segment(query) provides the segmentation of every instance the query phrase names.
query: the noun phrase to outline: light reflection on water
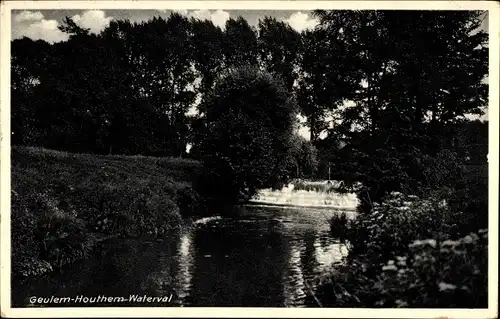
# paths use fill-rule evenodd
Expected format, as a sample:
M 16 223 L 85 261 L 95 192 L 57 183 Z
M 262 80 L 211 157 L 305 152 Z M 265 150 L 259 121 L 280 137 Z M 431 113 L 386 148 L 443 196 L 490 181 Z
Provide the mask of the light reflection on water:
M 191 285 L 193 262 L 192 253 L 193 255 L 192 238 L 192 232 L 188 231 L 183 234 L 180 239 L 179 250 L 177 255 L 178 261 L 179 274 L 176 278 L 176 282 L 174 286 L 177 294 L 180 305 L 183 305 L 183 301 L 189 296 L 189 290 Z
M 93 258 L 77 263 L 60 273 L 55 273 L 20 284 L 13 284 L 13 306 L 26 306 L 29 296 L 72 296 L 80 294 L 87 295 L 127 296 L 132 293 L 154 296 L 173 295 L 172 302 L 155 306 L 239 306 L 294 307 L 307 305 L 316 306 L 311 298 L 317 284 L 317 279 L 330 269 L 333 263 L 341 260 L 347 252 L 345 246 L 329 235 L 329 219 L 335 212 L 324 210 L 258 207 L 242 207 L 236 216 L 204 219 L 160 241 L 147 239 L 112 240 L 104 243 Z M 85 306 L 110 306 L 105 303 Z M 133 306 L 153 306 L 146 303 Z M 114 304 L 111 306 L 127 306 L 128 304 Z

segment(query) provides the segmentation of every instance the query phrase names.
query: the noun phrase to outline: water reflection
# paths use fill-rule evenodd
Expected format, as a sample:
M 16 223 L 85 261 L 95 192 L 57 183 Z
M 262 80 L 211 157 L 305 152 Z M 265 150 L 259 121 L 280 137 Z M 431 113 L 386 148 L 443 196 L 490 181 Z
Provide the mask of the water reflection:
M 283 284 L 285 287 L 285 300 L 284 305 L 287 307 L 295 306 L 299 306 L 303 304 L 303 300 L 306 296 L 304 289 L 305 288 L 304 281 L 304 275 L 302 271 L 301 262 L 301 255 L 299 246 L 295 243 L 290 244 L 290 257 L 288 260 L 288 272 L 284 273 L 286 274 L 283 278 Z
M 103 244 L 94 257 L 71 266 L 58 274 L 53 274 L 22 283 L 13 284 L 13 306 L 27 306 L 29 296 L 65 296 L 86 295 L 127 296 L 131 294 L 147 294 L 151 296 L 174 295 L 170 304 L 156 304 L 155 306 L 214 306 L 291 307 L 315 305 L 311 298 L 317 283 L 317 278 L 326 272 L 334 262 L 341 261 L 346 248 L 328 234 L 328 220 L 334 212 L 306 209 L 247 207 L 240 210 L 239 216 L 208 219 L 193 225 L 160 241 L 151 239 L 113 240 Z M 154 306 L 147 303 L 134 303 L 133 306 Z M 105 304 L 89 304 L 88 306 L 110 306 Z M 126 306 L 131 304 L 124 303 L 116 306 Z
M 191 287 L 192 274 L 193 264 L 193 252 L 192 235 L 192 231 L 186 231 L 181 237 L 179 241 L 178 247 L 178 251 L 176 255 L 178 271 L 174 284 L 174 289 L 176 296 L 175 302 L 182 306 L 189 303 L 188 299 Z

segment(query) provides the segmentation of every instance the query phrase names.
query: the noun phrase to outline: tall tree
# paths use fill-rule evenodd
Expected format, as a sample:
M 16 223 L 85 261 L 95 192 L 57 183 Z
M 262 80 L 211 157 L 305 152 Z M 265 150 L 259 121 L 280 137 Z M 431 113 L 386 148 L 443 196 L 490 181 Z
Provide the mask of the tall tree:
M 40 111 L 40 102 L 37 95 L 39 83 L 47 80 L 48 73 L 46 68 L 52 58 L 53 60 L 52 46 L 48 43 L 42 40 L 34 41 L 28 38 L 23 38 L 12 41 L 11 48 L 11 116 L 12 144 L 18 144 L 39 145 L 42 132 L 42 124 L 36 116 Z
M 346 40 L 340 38 L 351 53 L 353 63 L 359 71 L 357 76 L 360 81 L 353 97 L 354 106 L 342 111 L 342 123 L 336 127 L 334 132 L 346 136 L 348 145 L 339 156 L 337 168 L 363 182 L 368 189 L 371 200 L 377 200 L 390 190 L 406 190 L 414 192 L 426 185 L 431 188 L 432 180 L 423 175 L 422 165 L 441 152 L 444 143 L 439 144 L 437 138 L 448 131 L 449 124 L 461 119 L 467 114 L 480 114 L 480 109 L 486 102 L 486 86 L 481 82 L 487 71 L 487 53 L 485 32 L 478 31 L 481 15 L 477 12 L 447 11 L 440 12 L 416 11 L 398 12 L 355 11 L 340 14 L 333 12 L 318 12 L 322 28 L 334 37 L 341 28 Z M 328 72 L 333 73 L 337 71 L 329 67 Z M 345 24 L 348 15 L 350 23 Z
M 201 77 L 201 86 L 200 91 L 204 93 L 208 92 L 212 87 L 218 73 L 222 70 L 224 53 L 223 48 L 223 31 L 218 27 L 214 25 L 212 21 L 208 20 L 204 20 L 204 21 L 192 18 L 191 21 L 194 61 L 197 69 L 200 73 Z
M 266 17 L 259 21 L 258 26 L 259 37 L 258 38 L 259 57 L 262 64 L 268 71 L 273 72 L 280 76 L 283 80 L 288 91 L 292 92 L 295 81 L 298 76 L 298 67 L 299 53 L 302 45 L 300 34 L 285 22 L 279 21 L 272 17 Z
M 256 65 L 258 61 L 257 58 L 257 52 L 258 48 L 257 43 L 257 34 L 255 29 L 249 25 L 247 21 L 241 16 L 236 19 L 230 18 L 226 23 L 223 40 L 224 45 L 225 63 L 227 67 L 231 66 L 248 65 Z

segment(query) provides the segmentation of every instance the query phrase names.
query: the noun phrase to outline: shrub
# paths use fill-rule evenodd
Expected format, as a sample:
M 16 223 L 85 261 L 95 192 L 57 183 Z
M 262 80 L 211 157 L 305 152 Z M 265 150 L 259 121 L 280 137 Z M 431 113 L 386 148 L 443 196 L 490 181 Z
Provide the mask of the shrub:
M 487 257 L 488 253 L 487 234 L 484 230 L 455 240 L 447 240 L 440 242 L 435 239 L 418 240 L 411 243 L 403 254 L 387 261 L 383 264 L 374 267 L 367 258 L 360 257 L 351 259 L 349 263 L 338 267 L 333 275 L 321 286 L 318 293 L 324 306 L 347 307 L 395 307 L 482 308 L 487 307 L 487 292 L 488 288 L 487 275 Z
M 468 213 L 456 211 L 445 202 L 436 198 L 420 199 L 415 196 L 405 196 L 399 193 L 393 193 L 384 200 L 381 205 L 374 205 L 372 214 L 362 214 L 347 223 L 346 237 L 349 243 L 349 254 L 344 265 L 337 266 L 335 272 L 319 290 L 323 305 L 360 307 L 484 307 L 487 299 L 487 235 L 485 230 L 468 233 L 464 232 L 463 224 L 472 220 Z M 343 219 L 339 215 L 332 223 L 332 232 L 337 224 Z
M 31 207 L 37 207 L 39 198 L 32 191 L 25 194 L 11 190 L 11 255 L 12 271 L 13 275 L 27 276 L 34 274 L 38 274 L 40 267 L 35 262 L 39 254 L 39 248 L 34 235 L 36 223 L 36 219 L 35 210 Z M 48 264 L 45 268 L 49 268 Z
M 349 220 L 348 216 L 347 216 L 346 212 L 337 212 L 330 220 L 330 232 L 332 236 L 336 238 L 340 238 L 342 240 L 346 239 Z
M 465 212 L 459 211 L 452 211 L 445 201 L 437 198 L 421 199 L 415 196 L 406 196 L 398 192 L 388 195 L 380 206 L 375 202 L 372 214 L 361 214 L 350 224 L 349 239 L 356 253 L 364 252 L 365 254 L 385 258 L 393 258 L 395 254 L 405 251 L 408 244 L 413 240 L 429 238 L 457 238 L 462 235 L 458 226 L 468 222 L 469 218 Z
M 12 259 L 13 275 L 23 277 L 38 275 L 79 259 L 85 257 L 89 250 L 88 244 L 88 234 L 85 228 L 84 222 L 73 215 L 61 210 L 57 205 L 56 201 L 45 194 L 32 190 L 25 193 L 12 192 L 12 216 L 11 220 L 12 234 Z
M 161 235 L 166 233 L 171 228 L 178 226 L 180 222 L 180 212 L 174 200 L 175 190 L 166 180 L 163 188 L 153 182 L 143 183 L 115 184 L 100 184 L 90 189 L 85 186 L 76 191 L 87 195 L 76 200 L 82 208 L 80 212 L 83 219 L 87 221 L 89 231 L 126 236 L 137 236 L 149 234 Z
M 205 172 L 201 186 L 206 196 L 218 202 L 224 203 L 250 199 L 260 188 L 280 188 L 288 179 L 288 169 L 292 159 L 291 155 L 295 117 L 295 103 L 290 93 L 285 90 L 282 84 L 268 73 L 251 67 L 230 70 L 218 80 L 215 87 L 202 107 L 206 112 L 206 129 L 201 149 Z
M 46 208 L 40 213 L 35 230 L 35 238 L 40 247 L 40 254 L 42 259 L 60 267 L 64 265 L 85 257 L 89 250 L 87 245 L 88 239 L 88 234 L 84 222 L 73 215 L 58 208 L 54 199 L 46 198 Z
M 488 237 L 485 230 L 480 230 L 479 234 L 472 233 L 457 240 L 446 240 L 441 242 L 431 239 L 414 241 L 409 246 L 409 250 L 405 256 L 397 256 L 395 260 L 390 260 L 382 268 L 382 272 L 379 281 L 375 283 L 375 287 L 380 289 L 380 296 L 375 305 L 385 307 L 412 307 L 417 306 L 440 307 L 472 308 L 477 307 L 487 307 L 487 291 L 488 287 L 487 276 Z

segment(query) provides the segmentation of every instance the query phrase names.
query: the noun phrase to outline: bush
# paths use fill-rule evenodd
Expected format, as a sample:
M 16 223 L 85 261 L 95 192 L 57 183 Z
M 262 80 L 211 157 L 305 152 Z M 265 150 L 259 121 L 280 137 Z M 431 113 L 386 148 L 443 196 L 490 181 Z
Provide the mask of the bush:
M 280 188 L 288 179 L 288 171 L 292 158 L 293 133 L 295 120 L 295 104 L 290 93 L 285 90 L 282 84 L 268 73 L 254 68 L 246 67 L 230 70 L 217 81 L 215 88 L 208 97 L 206 103 L 201 106 L 206 112 L 206 129 L 201 149 L 205 172 L 201 186 L 206 196 L 219 203 L 231 203 L 241 200 L 249 200 L 260 188 Z
M 72 262 L 86 256 L 89 250 L 88 242 L 89 238 L 83 221 L 79 219 L 73 214 L 69 214 L 61 210 L 54 199 L 50 198 L 47 194 L 39 193 L 33 190 L 23 193 L 12 192 L 12 216 L 11 220 L 12 234 L 12 275 L 22 277 L 35 276 Z
M 451 211 L 445 201 L 437 198 L 423 199 L 411 195 L 407 196 L 396 192 L 387 196 L 380 206 L 375 202 L 372 214 L 361 214 L 350 224 L 349 239 L 355 254 L 362 253 L 383 259 L 396 257 L 394 255 L 406 250 L 409 243 L 414 240 L 429 238 L 457 238 L 461 235 L 459 231 L 459 225 L 467 222 L 468 218 L 464 212 Z
M 337 212 L 330 220 L 330 232 L 333 237 L 338 238 L 342 240 L 346 239 L 349 220 L 348 216 L 347 216 L 346 212 Z
M 151 234 L 160 235 L 164 234 L 171 228 L 177 228 L 180 224 L 180 212 L 175 200 L 177 187 L 166 179 L 164 185 L 159 185 L 152 181 L 146 182 L 122 184 L 98 184 L 93 187 L 86 185 L 76 188 L 75 192 L 86 196 L 79 196 L 74 199 L 77 204 L 81 218 L 85 220 L 90 231 L 109 235 L 138 236 Z
M 463 225 L 472 219 L 467 212 L 456 211 L 445 202 L 436 198 L 420 199 L 415 196 L 405 196 L 399 193 L 393 193 L 384 200 L 381 205 L 374 205 L 372 214 L 361 214 L 355 219 L 347 222 L 345 238 L 349 241 L 349 254 L 344 265 L 337 266 L 335 272 L 321 288 L 318 293 L 324 305 L 358 307 L 485 307 L 487 299 L 487 258 L 488 246 L 486 230 L 465 233 Z M 332 220 L 332 231 L 340 229 L 343 218 L 339 216 Z
M 42 259 L 60 267 L 85 257 L 89 250 L 87 243 L 89 238 L 84 222 L 73 214 L 63 211 L 59 208 L 54 200 L 44 196 L 45 206 L 38 217 L 35 229 L 35 238 L 40 247 L 40 254 Z
M 318 293 L 324 306 L 347 307 L 382 307 L 386 308 L 399 307 L 474 308 L 487 308 L 488 276 L 487 258 L 488 254 L 487 233 L 483 230 L 478 233 L 472 233 L 456 240 L 447 240 L 439 242 L 435 239 L 428 239 L 415 241 L 408 245 L 405 253 L 387 261 L 381 265 L 373 266 L 369 260 L 360 256 L 337 268 L 333 276 L 321 286 Z
M 487 277 L 488 238 L 486 230 L 480 230 L 479 234 L 472 233 L 457 240 L 446 240 L 441 242 L 431 239 L 414 241 L 409 246 L 409 250 L 405 256 L 399 256 L 394 260 L 389 260 L 387 264 L 382 267 L 382 272 L 379 281 L 375 283 L 375 287 L 380 289 L 380 296 L 375 305 L 385 307 L 413 307 L 417 306 L 467 308 L 482 307 L 487 307 L 487 296 L 488 284 Z

